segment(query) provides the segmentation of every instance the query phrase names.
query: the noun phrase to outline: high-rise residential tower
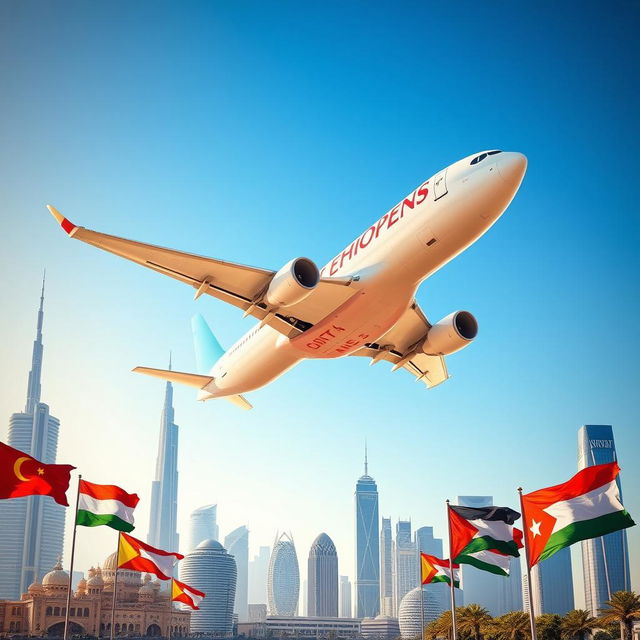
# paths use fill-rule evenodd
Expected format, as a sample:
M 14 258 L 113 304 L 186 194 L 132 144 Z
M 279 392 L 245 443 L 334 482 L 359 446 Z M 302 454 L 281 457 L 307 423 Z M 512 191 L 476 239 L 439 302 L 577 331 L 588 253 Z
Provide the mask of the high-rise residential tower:
M 627 591 L 631 590 L 627 536 L 626 530 L 620 530 L 601 537 L 582 541 L 582 552 L 586 609 L 596 616 L 610 595 L 619 590 Z M 617 457 L 612 425 L 583 425 L 578 432 L 578 470 L 591 466 L 617 461 Z M 617 481 L 621 501 L 623 496 L 619 477 Z
M 267 604 L 267 586 L 271 547 L 261 546 L 258 553 L 249 564 L 249 604 Z
M 224 541 L 224 545 L 230 555 L 234 556 L 236 562 L 237 572 L 237 579 L 234 610 L 237 615 L 240 622 L 248 621 L 248 568 L 249 532 L 246 526 L 240 526 L 226 536 Z
M 219 528 L 216 521 L 217 517 L 217 504 L 209 504 L 201 507 L 193 511 L 190 515 L 190 523 L 189 540 L 187 552 L 191 551 L 197 547 L 200 542 L 211 539 L 218 540 L 219 536 Z
M 338 617 L 338 557 L 334 543 L 326 533 L 321 533 L 314 541 L 311 547 L 308 560 L 308 566 L 307 581 L 308 585 L 307 616 Z
M 295 547 L 291 535 L 284 532 L 276 538 L 270 559 L 267 588 L 269 614 L 277 616 L 292 616 L 296 615 L 299 597 L 300 583 L 299 567 Z
M 147 538 L 149 544 L 167 551 L 177 551 L 179 547 L 179 539 L 177 531 L 177 499 L 178 477 L 177 463 L 178 451 L 178 427 L 174 421 L 174 410 L 172 405 L 173 391 L 171 382 L 166 382 L 165 397 L 161 420 L 155 479 L 152 483 L 151 505 L 149 531 Z M 171 358 L 168 365 L 171 370 Z
M 339 617 L 344 618 L 352 618 L 352 599 L 351 594 L 352 586 L 348 576 L 339 576 Z
M 380 604 L 382 614 L 389 616 L 395 616 L 395 611 L 393 598 L 394 588 L 393 555 L 393 544 L 391 519 L 382 517 L 382 521 L 380 537 Z
M 399 607 L 402 600 L 407 593 L 419 586 L 419 570 L 418 555 L 416 544 L 412 541 L 411 526 L 411 520 L 399 520 L 396 526 L 395 553 L 394 555 L 395 565 L 395 595 L 394 599 L 397 607 Z
M 356 554 L 356 616 L 360 618 L 377 616 L 380 612 L 380 560 L 379 537 L 378 498 L 377 486 L 374 479 L 368 473 L 368 466 L 367 453 L 365 447 L 365 456 L 364 475 L 360 477 L 357 483 L 355 493 Z
M 18 599 L 31 583 L 39 581 L 57 562 L 62 553 L 64 534 L 65 507 L 56 503 L 50 496 L 31 496 L 23 498 L 0 501 L 0 599 Z M 12 414 L 9 421 L 7 444 L 24 452 L 47 464 L 55 463 L 60 423 L 58 419 L 50 414 L 49 406 L 41 401 L 41 381 L 43 354 L 42 330 L 43 325 L 44 284 L 43 280 L 37 323 L 36 338 L 33 344 L 32 363 L 28 379 L 27 399 L 24 412 Z

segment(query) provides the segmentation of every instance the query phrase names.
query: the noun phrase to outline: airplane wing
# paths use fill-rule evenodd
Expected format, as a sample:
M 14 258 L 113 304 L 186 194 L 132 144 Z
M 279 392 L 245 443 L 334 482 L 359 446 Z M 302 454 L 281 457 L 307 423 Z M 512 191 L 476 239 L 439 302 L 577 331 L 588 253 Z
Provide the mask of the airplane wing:
M 190 285 L 196 289 L 196 298 L 205 293 L 237 307 L 261 321 L 269 314 L 265 303 L 255 302 L 265 290 L 276 271 L 242 265 L 138 242 L 90 230 L 74 224 L 48 204 L 48 209 L 69 236 L 82 241 Z M 315 290 L 305 300 L 275 314 L 270 314 L 265 323 L 288 337 L 294 337 L 320 320 L 356 292 L 354 288 L 326 280 L 320 280 Z
M 430 329 L 431 325 L 415 300 L 394 326 L 376 343 L 368 344 L 351 355 L 358 356 L 372 357 L 371 365 L 383 359 L 394 364 L 394 369 L 403 368 L 413 374 L 417 381 L 423 381 L 429 389 L 443 382 L 449 377 L 444 357 L 427 355 L 418 350 L 417 347 Z

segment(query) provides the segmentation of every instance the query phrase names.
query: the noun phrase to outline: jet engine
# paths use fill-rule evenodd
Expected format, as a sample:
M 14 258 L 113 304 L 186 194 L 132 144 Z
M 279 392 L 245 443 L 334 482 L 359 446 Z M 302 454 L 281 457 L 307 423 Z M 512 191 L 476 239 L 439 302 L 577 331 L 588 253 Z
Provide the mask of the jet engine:
M 469 311 L 455 311 L 431 327 L 422 345 L 422 351 L 428 355 L 448 355 L 456 352 L 467 346 L 476 337 L 478 330 L 478 324 L 475 318 Z
M 263 299 L 270 306 L 276 308 L 291 306 L 301 301 L 309 295 L 317 285 L 320 279 L 320 273 L 315 263 L 308 258 L 300 257 L 290 261 L 275 274 L 270 283 Z

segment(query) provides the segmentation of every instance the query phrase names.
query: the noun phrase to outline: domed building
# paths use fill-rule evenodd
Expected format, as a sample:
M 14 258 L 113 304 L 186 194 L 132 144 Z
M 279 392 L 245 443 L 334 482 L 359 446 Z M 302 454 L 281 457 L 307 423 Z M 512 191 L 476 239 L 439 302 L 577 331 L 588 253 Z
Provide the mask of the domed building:
M 334 543 L 326 533 L 321 533 L 314 541 L 309 552 L 308 565 L 308 616 L 338 617 L 338 557 Z
M 117 596 L 114 631 L 117 636 L 164 636 L 179 637 L 188 635 L 190 624 L 190 611 L 179 609 L 173 606 L 167 591 L 161 592 L 159 583 L 146 574 L 143 584 L 142 573 L 118 569 Z M 29 635 L 54 637 L 63 635 L 69 582 L 69 576 L 59 561 L 51 571 L 44 576 L 41 583 L 33 582 L 21 599 L 16 601 L 0 600 L 0 635 L 15 633 Z M 88 569 L 87 579 L 81 579 L 71 599 L 70 610 L 70 634 L 109 636 L 111 631 L 111 616 L 114 580 L 116 567 L 115 553 L 106 559 L 102 567 Z
M 207 594 L 199 605 L 199 610 L 191 612 L 191 632 L 227 637 L 233 634 L 233 619 L 237 572 L 235 560 L 218 541 L 210 539 L 202 542 L 180 562 L 180 580 L 197 588 Z
M 374 618 L 364 618 L 361 623 L 361 635 L 366 640 L 396 640 L 400 634 L 400 629 L 397 618 L 385 615 L 379 615 Z
M 400 629 L 400 633 L 403 640 L 414 638 L 420 635 L 421 631 L 422 618 L 421 611 L 421 600 L 420 587 L 416 587 L 405 595 L 402 600 L 399 607 L 398 620 Z M 443 611 L 440 601 L 434 593 L 425 589 L 423 593 L 424 605 L 424 621 L 425 625 L 438 618 Z
M 271 554 L 269 567 L 267 588 L 268 592 L 268 604 L 269 614 L 273 616 L 295 616 L 297 609 L 300 583 L 298 562 L 295 548 L 292 538 L 289 534 L 283 533 L 276 540 Z

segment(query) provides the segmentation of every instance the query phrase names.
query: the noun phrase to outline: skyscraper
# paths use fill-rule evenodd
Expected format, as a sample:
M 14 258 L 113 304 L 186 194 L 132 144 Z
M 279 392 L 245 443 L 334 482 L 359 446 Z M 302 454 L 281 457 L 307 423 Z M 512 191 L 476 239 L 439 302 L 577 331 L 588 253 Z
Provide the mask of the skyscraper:
M 197 547 L 200 542 L 210 539 L 218 540 L 219 536 L 219 529 L 216 522 L 217 514 L 217 504 L 209 504 L 201 507 L 193 511 L 190 515 L 190 525 L 189 542 L 187 552 L 191 551 Z
M 179 547 L 179 539 L 177 531 L 177 498 L 178 476 L 177 466 L 178 444 L 178 427 L 174 422 L 174 410 L 172 404 L 173 392 L 171 383 L 167 381 L 165 391 L 165 399 L 161 419 L 159 440 L 155 479 L 152 483 L 152 490 L 149 532 L 147 538 L 149 544 L 168 551 L 177 551 Z M 171 358 L 168 365 L 171 370 Z
M 224 545 L 228 552 L 235 558 L 237 570 L 237 578 L 234 610 L 238 617 L 239 621 L 243 622 L 248 621 L 248 565 L 249 531 L 245 526 L 240 526 L 226 536 L 224 541 Z
M 365 456 L 364 475 L 359 478 L 356 487 L 355 496 L 356 552 L 356 616 L 360 618 L 377 616 L 380 611 L 380 561 L 379 538 L 378 495 L 376 483 L 372 477 L 368 475 L 368 466 L 367 453 L 365 447 Z
M 381 610 L 384 615 L 391 616 L 395 616 L 395 610 L 393 598 L 394 588 L 393 555 L 393 544 L 391 519 L 382 517 L 382 522 L 380 538 L 380 549 L 381 553 L 380 562 L 380 586 Z
M 629 566 L 629 559 L 626 530 L 620 530 L 599 538 L 582 541 L 582 550 L 586 609 L 595 615 L 612 593 L 621 590 L 631 590 Z M 617 461 L 617 457 L 612 425 L 583 425 L 578 432 L 578 470 L 591 466 Z M 623 496 L 619 477 L 617 481 L 621 501 Z
M 418 555 L 416 544 L 412 541 L 411 526 L 410 520 L 399 520 L 396 526 L 395 554 L 395 599 L 396 607 L 399 607 L 401 601 L 408 592 L 419 586 L 419 572 Z
M 293 539 L 290 535 L 284 532 L 276 538 L 270 560 L 267 585 L 269 614 L 280 616 L 295 616 L 297 610 L 299 595 L 300 584 L 299 567 Z
M 249 602 L 253 604 L 267 604 L 267 586 L 271 547 L 261 546 L 258 553 L 249 564 Z
M 542 613 L 564 615 L 575 608 L 574 601 L 571 556 L 569 547 L 565 547 L 534 567 L 537 571 L 537 579 L 531 578 L 534 585 L 534 602 L 538 602 Z M 541 592 L 536 594 L 536 588 Z
M 338 558 L 334 543 L 326 533 L 321 533 L 314 541 L 309 552 L 308 565 L 308 589 L 307 616 L 338 617 Z
M 352 618 L 351 592 L 352 586 L 348 576 L 339 576 L 339 616 L 343 618 Z
M 40 580 L 57 562 L 63 548 L 65 507 L 54 502 L 51 497 L 40 496 L 0 501 L 0 598 L 16 599 L 26 592 L 29 585 Z M 42 330 L 43 324 L 44 284 L 43 280 L 37 322 L 36 338 L 33 344 L 32 363 L 28 379 L 27 399 L 24 412 L 11 414 L 7 441 L 9 445 L 26 453 L 45 463 L 55 463 L 60 423 L 58 419 L 50 414 L 49 406 L 41 401 L 41 380 L 43 356 Z
M 416 530 L 415 535 L 415 542 L 417 549 L 417 553 L 425 553 L 443 559 L 443 539 L 434 538 L 433 527 L 428 526 L 424 526 Z M 447 608 L 450 595 L 448 585 L 444 583 L 431 583 L 423 586 L 425 594 L 429 594 L 430 600 L 439 606 L 443 611 Z
M 210 540 L 203 541 L 180 562 L 180 579 L 189 585 L 195 585 L 207 595 L 199 605 L 199 610 L 193 611 L 191 618 L 190 633 L 214 634 L 218 636 L 228 637 L 232 635 L 233 629 L 233 614 L 237 573 L 234 558 L 230 556 L 218 541 Z

